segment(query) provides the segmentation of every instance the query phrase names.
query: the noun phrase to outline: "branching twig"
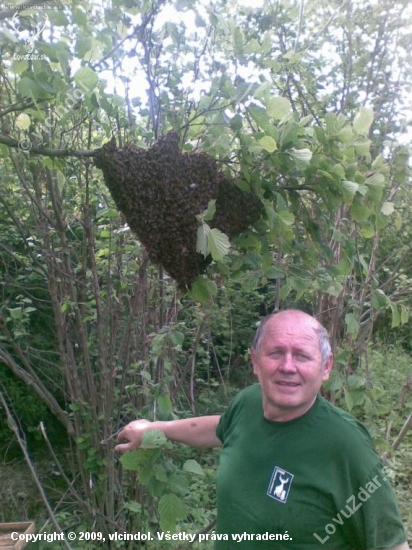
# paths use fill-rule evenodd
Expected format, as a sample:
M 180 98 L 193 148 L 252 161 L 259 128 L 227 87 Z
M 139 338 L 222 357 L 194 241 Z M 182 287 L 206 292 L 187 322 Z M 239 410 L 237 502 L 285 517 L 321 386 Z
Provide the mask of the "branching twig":
M 404 438 L 407 432 L 412 425 L 412 410 L 395 440 L 392 446 L 392 449 L 395 450 L 397 449 Z
M 196 532 L 194 540 L 189 544 L 193 544 L 199 536 L 199 535 L 204 534 L 210 531 L 216 524 L 217 519 L 213 519 L 208 525 Z

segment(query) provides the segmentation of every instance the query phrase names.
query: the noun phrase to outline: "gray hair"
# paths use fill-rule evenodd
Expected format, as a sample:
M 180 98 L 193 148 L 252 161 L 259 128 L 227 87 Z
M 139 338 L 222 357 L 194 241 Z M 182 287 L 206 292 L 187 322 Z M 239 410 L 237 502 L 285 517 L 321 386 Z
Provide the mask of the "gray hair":
M 322 366 L 325 366 L 330 356 L 332 351 L 328 333 L 326 329 L 318 322 L 319 326 L 314 329 L 318 339 L 318 343 L 322 362 Z M 252 345 L 252 349 L 253 349 L 256 355 L 259 355 L 260 348 L 263 337 L 267 323 L 275 316 L 281 312 L 276 312 L 268 315 L 262 319 L 256 331 Z M 305 313 L 299 310 L 283 310 L 286 311 L 293 311 L 303 313 Z

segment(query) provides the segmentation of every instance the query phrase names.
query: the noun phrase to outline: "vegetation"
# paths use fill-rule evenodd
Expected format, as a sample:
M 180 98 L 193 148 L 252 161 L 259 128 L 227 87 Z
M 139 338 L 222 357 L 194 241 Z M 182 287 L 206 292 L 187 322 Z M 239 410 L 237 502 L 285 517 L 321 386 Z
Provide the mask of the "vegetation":
M 213 476 L 217 455 L 169 445 L 158 433 L 148 435 L 144 450 L 120 459 L 112 452 L 117 429 L 132 418 L 167 419 L 222 411 L 232 396 L 251 381 L 247 349 L 259 317 L 277 308 L 298 307 L 315 314 L 329 330 L 336 355 L 336 369 L 326 389 L 327 397 L 368 423 L 381 452 L 389 454 L 396 465 L 393 476 L 404 516 L 411 534 L 411 425 L 410 308 L 412 254 L 409 221 L 411 205 L 409 152 L 411 57 L 410 7 L 407 0 L 353 0 L 325 3 L 290 0 L 251 7 L 229 0 L 219 0 L 212 5 L 192 0 L 90 3 L 74 1 L 57 6 L 46 1 L 42 10 L 33 2 L 0 11 L 0 123 L 1 285 L 0 332 L 0 427 L 4 472 L 11 458 L 25 456 L 25 465 L 39 484 L 28 491 L 17 482 L 2 484 L 3 521 L 35 518 L 47 528 L 107 533 L 184 529 L 193 533 L 207 527 L 214 519 Z M 126 224 L 94 162 L 98 150 L 113 137 L 119 149 L 130 143 L 145 151 L 171 130 L 177 132 L 182 152 L 209 154 L 225 177 L 263 205 L 260 220 L 230 239 L 216 224 L 215 202 L 207 201 L 198 212 L 185 210 L 189 189 L 170 206 L 170 220 L 197 215 L 196 251 L 211 262 L 188 289 L 178 286 L 164 267 L 151 262 L 147 249 Z M 76 548 L 96 548 L 96 541 L 77 541 Z M 115 540 L 107 548 L 132 547 Z M 164 224 L 170 240 L 177 230 Z M 162 175 L 165 182 L 169 173 L 165 162 Z

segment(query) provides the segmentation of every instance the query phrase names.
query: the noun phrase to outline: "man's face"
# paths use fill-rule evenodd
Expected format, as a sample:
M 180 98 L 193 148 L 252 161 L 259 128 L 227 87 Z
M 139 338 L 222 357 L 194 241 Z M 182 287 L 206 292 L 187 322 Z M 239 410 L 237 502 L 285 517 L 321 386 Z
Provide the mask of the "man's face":
M 258 378 L 262 389 L 264 417 L 270 420 L 277 421 L 287 421 L 302 415 L 311 407 L 321 387 L 323 381 L 328 380 L 333 361 L 331 355 L 325 365 L 322 364 L 317 333 L 315 331 L 317 324 L 315 320 L 308 315 L 300 312 L 290 312 L 286 311 L 278 314 L 266 323 L 258 355 L 252 349 L 252 361 L 254 373 Z

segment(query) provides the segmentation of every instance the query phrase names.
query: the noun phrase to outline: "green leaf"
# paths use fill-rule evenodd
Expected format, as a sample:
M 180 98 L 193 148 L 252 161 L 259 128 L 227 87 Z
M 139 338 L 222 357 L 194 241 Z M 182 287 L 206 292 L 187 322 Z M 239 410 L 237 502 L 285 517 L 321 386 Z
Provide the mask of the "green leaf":
M 184 333 L 181 332 L 177 330 L 171 330 L 169 334 L 169 338 L 173 345 L 176 346 L 180 346 L 183 344 L 184 338 Z
M 230 128 L 234 131 L 238 131 L 242 129 L 243 123 L 242 117 L 238 114 L 237 114 L 230 120 L 229 124 Z
M 78 87 L 82 88 L 86 92 L 92 92 L 94 88 L 98 85 L 99 79 L 98 75 L 94 70 L 89 67 L 82 67 L 74 74 L 74 79 Z
M 370 147 L 373 141 L 369 140 L 363 140 L 361 141 L 357 140 L 354 144 L 355 150 L 359 155 L 366 156 L 370 154 Z
M 92 41 L 90 37 L 91 36 L 86 36 L 80 35 L 76 43 L 76 53 L 79 58 L 83 59 L 90 51 L 92 47 Z
M 268 116 L 272 117 L 276 119 L 281 119 L 285 116 L 291 112 L 291 104 L 289 100 L 283 97 L 272 97 L 267 101 L 266 109 Z
M 268 136 L 264 136 L 263 138 L 259 139 L 259 143 L 267 152 L 272 153 L 277 150 L 277 146 L 276 142 L 272 137 Z
M 379 310 L 387 306 L 388 302 L 388 298 L 387 297 L 383 291 L 379 289 L 377 289 L 372 293 L 371 302 L 372 306 L 375 310 Z
M 175 474 L 170 476 L 168 481 L 170 490 L 178 495 L 183 496 L 187 495 L 189 491 L 190 487 L 189 483 L 188 476 L 179 474 Z
M 160 395 L 157 400 L 157 405 L 158 405 L 157 409 L 158 417 L 162 420 L 166 420 L 171 416 L 172 410 L 172 404 L 169 396 L 167 395 Z
M 152 449 L 162 447 L 166 442 L 167 444 L 167 439 L 164 433 L 160 430 L 148 430 L 143 434 L 142 439 L 142 443 L 140 448 L 145 449 Z
M 289 283 L 285 283 L 287 284 L 282 285 L 279 293 L 282 300 L 286 299 L 286 298 L 290 293 L 292 291 L 292 287 Z
M 385 178 L 383 174 L 376 172 L 372 174 L 366 179 L 365 184 L 369 186 L 373 186 L 380 187 L 384 185 L 385 183 Z
M 366 384 L 366 379 L 363 375 L 351 374 L 353 375 L 349 375 L 347 381 L 348 385 L 351 389 L 355 389 L 364 387 Z
M 369 239 L 375 236 L 376 231 L 374 226 L 370 225 L 366 225 L 360 228 L 360 232 L 363 237 L 367 239 Z
M 353 404 L 353 399 L 349 391 L 345 388 L 344 389 L 344 395 L 347 408 L 349 412 L 353 409 L 353 408 L 354 402 Z
M 267 279 L 277 279 L 283 277 L 285 274 L 284 270 L 279 266 L 271 266 L 266 270 L 265 269 L 264 274 Z
M 394 208 L 394 203 L 390 202 L 384 202 L 381 208 L 381 213 L 385 215 L 385 216 L 389 216 L 394 212 L 395 206 Z
M 213 228 L 208 235 L 208 238 L 211 256 L 216 261 L 220 261 L 228 254 L 230 247 L 230 242 L 227 236 L 218 229 L 217 228 Z
M 353 128 L 358 135 L 366 135 L 368 132 L 373 122 L 374 118 L 373 111 L 365 107 L 361 107 L 358 113 L 355 117 L 353 124 Z
M 350 126 L 346 126 L 340 130 L 336 135 L 337 139 L 339 139 L 339 141 L 343 143 L 347 143 L 351 141 L 354 137 L 353 130 Z
M 345 380 L 344 376 L 339 372 L 335 370 L 332 370 L 329 381 L 327 384 L 327 388 L 332 391 L 337 391 L 341 389 L 344 386 Z
M 290 227 L 291 226 L 295 223 L 295 217 L 293 213 L 286 210 L 277 213 L 277 217 L 283 225 Z
M 254 104 L 248 107 L 248 112 L 253 119 L 258 125 L 261 129 L 266 131 L 270 131 L 272 125 L 269 123 L 267 114 L 266 110 Z
M 155 464 L 153 467 L 153 473 L 156 479 L 161 482 L 163 483 L 167 483 L 168 479 L 167 475 L 166 470 L 162 464 Z
M 347 329 L 348 333 L 353 337 L 351 338 L 356 338 L 359 332 L 359 322 L 357 317 L 352 313 L 349 313 L 345 315 L 345 322 Z
M 185 462 L 183 466 L 183 470 L 198 475 L 203 476 L 205 475 L 204 471 L 200 465 L 197 461 L 193 459 L 190 459 Z
M 236 26 L 233 30 L 233 36 L 234 50 L 237 55 L 241 55 L 243 53 L 245 41 L 245 37 L 242 29 Z
M 392 315 L 392 321 L 391 328 L 395 328 L 399 326 L 401 323 L 401 317 L 398 306 L 393 302 L 390 303 L 390 304 Z
M 12 319 L 15 320 L 20 320 L 22 317 L 22 308 L 20 307 L 16 307 L 18 308 L 8 308 L 8 310 Z
M 208 206 L 201 216 L 203 221 L 208 221 L 212 220 L 215 214 L 216 210 L 216 199 L 215 199 L 208 201 Z
M 25 76 L 18 80 L 17 85 L 19 91 L 23 96 L 32 98 L 37 99 L 43 99 L 50 98 L 52 94 L 46 91 L 43 87 L 33 80 Z
M 217 294 L 217 287 L 215 283 L 204 277 L 200 276 L 193 282 L 190 288 L 189 295 L 196 301 L 202 303 L 207 303 L 211 298 Z
M 339 297 L 340 294 L 342 290 L 342 285 L 337 281 L 335 281 L 327 288 L 326 293 L 327 293 L 335 297 Z
M 359 189 L 359 185 L 355 182 L 354 182 L 346 180 L 342 181 L 342 183 L 343 188 L 351 195 L 354 196 L 358 190 Z
M 135 501 L 129 501 L 131 502 L 127 502 L 124 504 L 124 508 L 132 512 L 136 513 L 140 513 L 142 508 L 141 504 Z
M 287 152 L 294 158 L 298 161 L 303 163 L 304 164 L 309 164 L 311 160 L 312 156 L 312 152 L 308 149 L 307 148 L 301 149 L 290 148 Z
M 209 239 L 209 235 L 211 230 L 208 224 L 202 223 L 197 230 L 197 234 L 196 251 L 203 255 L 206 259 L 210 252 Z
M 373 408 L 373 403 L 369 396 L 366 396 L 365 398 L 365 402 L 364 409 L 366 414 L 370 414 L 372 412 Z
M 168 493 L 161 497 L 158 508 L 160 520 L 160 526 L 163 531 L 171 531 L 175 528 L 177 521 L 185 519 L 188 514 L 188 510 L 183 500 L 173 493 Z
M 266 94 L 270 91 L 271 87 L 271 83 L 269 81 L 265 81 L 261 84 L 260 84 L 254 92 L 253 97 L 260 100 L 260 99 L 264 98 Z
M 366 221 L 369 217 L 371 213 L 370 209 L 366 207 L 363 203 L 359 202 L 358 203 L 355 198 L 355 200 L 351 206 L 351 209 L 350 209 L 353 220 L 359 223 L 362 223 Z
M 137 471 L 141 465 L 140 454 L 139 456 L 139 451 L 135 450 L 130 452 L 129 452 L 121 456 L 120 461 L 122 465 L 123 469 L 128 470 Z
M 24 130 L 26 130 L 30 127 L 31 121 L 30 116 L 25 113 L 20 113 L 16 119 L 16 124 L 17 128 Z

